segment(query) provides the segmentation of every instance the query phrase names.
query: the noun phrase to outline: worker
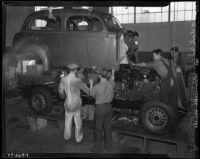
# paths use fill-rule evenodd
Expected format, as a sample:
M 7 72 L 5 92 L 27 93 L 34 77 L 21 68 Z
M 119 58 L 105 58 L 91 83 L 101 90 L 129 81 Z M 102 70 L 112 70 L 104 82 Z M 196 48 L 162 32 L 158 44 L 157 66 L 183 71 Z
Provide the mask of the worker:
M 75 134 L 76 142 L 81 142 L 83 138 L 82 125 L 81 113 L 82 101 L 80 95 L 80 90 L 82 90 L 89 95 L 89 88 L 76 76 L 78 68 L 78 65 L 74 63 L 68 65 L 69 70 L 69 74 L 61 79 L 61 81 L 59 87 L 59 92 L 61 96 L 62 96 L 66 95 L 65 104 L 64 102 L 65 114 L 65 119 L 64 138 L 65 140 L 69 140 L 71 136 L 72 123 L 72 119 L 74 118 L 75 126 Z
M 115 85 L 114 80 L 114 69 L 110 78 L 108 78 L 108 70 L 106 69 L 101 69 L 100 72 L 100 82 L 94 86 L 93 85 L 93 81 L 94 80 L 90 79 L 90 95 L 94 97 L 95 97 L 95 106 L 96 104 L 95 111 L 95 116 L 94 114 L 95 121 L 94 140 L 93 146 L 91 149 L 92 152 L 97 153 L 101 153 L 102 151 L 102 140 L 104 136 L 104 150 L 106 151 L 110 151 L 111 149 L 112 143 L 111 145 L 112 139 L 111 123 L 112 117 L 112 108 L 111 101 L 113 100 L 114 86 Z
M 119 53 L 120 51 L 120 70 L 127 69 L 131 68 L 130 67 L 129 64 L 128 60 L 129 62 L 127 52 L 128 51 L 128 47 L 126 43 L 125 42 L 123 34 L 122 34 L 120 38 L 120 48 Z
M 77 73 L 77 77 L 83 81 L 84 81 L 84 68 L 80 68 Z
M 182 73 L 184 79 L 186 82 L 185 78 L 186 80 L 185 73 L 185 67 L 183 58 L 181 52 L 180 52 L 178 47 L 172 47 L 170 50 L 172 56 L 172 60 L 175 65 L 176 69 L 180 69 Z
M 178 104 L 177 94 L 176 83 L 174 78 L 173 63 L 167 59 L 163 57 L 162 56 L 163 52 L 161 49 L 157 49 L 152 51 L 154 61 L 150 62 L 135 63 L 131 63 L 132 66 L 144 66 L 153 68 L 158 74 L 161 78 L 160 93 L 160 97 L 162 101 L 166 104 L 168 104 L 176 109 Z

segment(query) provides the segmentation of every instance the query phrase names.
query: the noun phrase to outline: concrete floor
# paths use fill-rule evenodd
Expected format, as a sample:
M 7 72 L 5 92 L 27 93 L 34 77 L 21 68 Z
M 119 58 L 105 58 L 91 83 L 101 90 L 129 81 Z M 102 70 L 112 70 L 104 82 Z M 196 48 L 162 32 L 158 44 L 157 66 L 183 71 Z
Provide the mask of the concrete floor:
M 84 142 L 79 144 L 75 142 L 74 131 L 74 125 L 73 127 L 73 131 L 71 139 L 69 141 L 65 141 L 63 137 L 64 129 L 62 128 L 58 128 L 55 123 L 48 123 L 47 127 L 35 131 L 31 131 L 29 127 L 28 128 L 28 123 L 26 117 L 21 115 L 17 113 L 24 109 L 28 109 L 27 102 L 25 99 L 20 99 L 20 96 L 18 99 L 15 97 L 19 101 L 16 105 L 14 100 L 6 100 L 6 131 L 5 129 L 6 151 L 8 153 L 64 153 L 91 153 L 90 148 L 92 147 L 93 137 L 93 129 L 89 128 L 83 123 Z M 115 145 L 113 142 L 113 146 L 110 153 L 112 154 L 129 153 L 141 153 L 140 149 L 132 147 L 127 146 Z
M 6 118 L 5 122 L 6 124 L 5 134 L 6 149 L 6 153 L 19 153 L 17 154 L 24 153 L 60 153 L 81 154 L 79 153 L 87 154 L 91 154 L 90 149 L 92 145 L 93 139 L 93 129 L 83 122 L 84 142 L 80 144 L 75 142 L 74 133 L 74 128 L 73 130 L 72 137 L 69 141 L 65 141 L 63 137 L 63 132 L 64 132 L 63 128 L 59 128 L 54 124 L 48 124 L 47 127 L 34 131 L 31 131 L 27 125 L 28 125 L 26 117 L 17 113 L 21 110 L 28 109 L 27 101 L 19 96 L 16 103 L 14 100 L 10 100 L 15 95 L 6 96 L 10 101 L 6 100 Z M 142 154 L 140 147 L 141 143 L 142 145 L 141 140 L 132 138 L 125 138 L 124 143 L 119 143 L 117 144 L 113 142 L 113 146 L 110 154 L 115 154 L 118 156 L 121 154 L 132 154 L 133 156 L 136 154 Z M 174 157 L 174 148 L 167 145 L 153 143 L 149 150 L 152 150 L 151 155 L 152 153 L 159 154 L 168 154 L 169 156 Z M 194 159 L 194 154 L 190 154 L 189 158 L 193 157 Z

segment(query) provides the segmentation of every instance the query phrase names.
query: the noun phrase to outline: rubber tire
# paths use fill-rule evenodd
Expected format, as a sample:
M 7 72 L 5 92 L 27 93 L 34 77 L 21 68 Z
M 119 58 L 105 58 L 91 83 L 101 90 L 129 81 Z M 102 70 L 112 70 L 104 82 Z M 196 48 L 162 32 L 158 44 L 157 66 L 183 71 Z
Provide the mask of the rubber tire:
M 150 101 L 146 103 L 142 106 L 140 113 L 140 119 L 141 125 L 142 125 L 144 129 L 153 134 L 159 135 L 163 135 L 167 133 L 176 125 L 178 117 L 177 118 L 177 113 L 174 109 L 167 105 L 161 102 L 157 101 Z M 168 117 L 168 122 L 166 126 L 162 129 L 158 130 L 154 130 L 150 128 L 145 120 L 145 117 L 148 110 L 154 107 L 155 107 L 155 106 L 163 110 L 164 110 Z
M 53 105 L 52 102 L 52 96 L 48 89 L 43 87 L 38 87 L 34 89 L 33 89 L 30 94 L 28 98 L 28 104 L 30 109 L 34 112 L 38 114 L 47 114 L 51 112 L 52 110 Z M 43 98 L 45 102 L 46 103 L 44 108 L 40 110 L 35 108 L 32 103 L 32 99 L 34 95 L 37 95 L 35 94 L 40 94 Z

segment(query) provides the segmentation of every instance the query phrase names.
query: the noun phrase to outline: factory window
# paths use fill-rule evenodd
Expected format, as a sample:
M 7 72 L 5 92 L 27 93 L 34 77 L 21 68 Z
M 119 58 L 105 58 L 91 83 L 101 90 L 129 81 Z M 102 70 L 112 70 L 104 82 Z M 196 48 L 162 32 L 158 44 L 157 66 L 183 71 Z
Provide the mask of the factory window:
M 110 9 L 110 13 L 112 13 L 119 21 L 119 22 L 123 24 L 124 23 L 134 23 L 134 7 L 111 7 Z
M 170 7 L 171 7 L 170 10 L 171 10 L 170 15 L 170 21 L 181 21 L 196 20 L 196 2 L 171 2 Z
M 151 23 L 162 22 L 179 21 L 186 21 L 195 20 L 196 18 L 196 2 L 194 1 L 188 1 L 184 2 L 171 2 L 169 6 L 161 7 L 128 7 L 111 7 L 109 8 L 109 12 L 115 16 L 120 22 L 121 24 L 128 23 Z
M 136 23 L 150 23 L 163 22 L 167 22 L 168 20 L 169 6 L 165 6 L 167 7 L 136 7 Z

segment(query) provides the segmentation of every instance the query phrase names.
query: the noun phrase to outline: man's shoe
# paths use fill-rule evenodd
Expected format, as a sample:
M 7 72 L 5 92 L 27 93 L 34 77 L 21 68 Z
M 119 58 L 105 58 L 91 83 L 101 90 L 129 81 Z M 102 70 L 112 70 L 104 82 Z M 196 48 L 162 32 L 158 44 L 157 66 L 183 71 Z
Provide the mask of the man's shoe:
M 76 141 L 78 143 L 82 143 L 86 140 L 85 139 L 84 137 L 82 140 L 78 142 Z

